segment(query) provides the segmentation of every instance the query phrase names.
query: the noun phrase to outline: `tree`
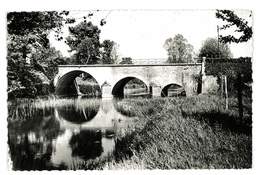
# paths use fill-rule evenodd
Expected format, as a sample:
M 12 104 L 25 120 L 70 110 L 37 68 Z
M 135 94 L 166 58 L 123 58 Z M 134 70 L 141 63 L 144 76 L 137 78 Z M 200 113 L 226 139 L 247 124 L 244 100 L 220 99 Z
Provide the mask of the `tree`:
M 209 38 L 205 40 L 199 52 L 199 57 L 214 58 L 231 58 L 232 56 L 232 54 L 228 45 L 220 42 L 219 44 L 218 41 L 218 40 L 214 38 Z
M 70 35 L 66 39 L 66 43 L 70 46 L 71 50 L 69 51 L 75 51 L 75 55 L 77 64 L 97 64 L 100 58 L 100 54 L 99 50 L 101 46 L 99 39 L 99 37 L 100 31 L 98 27 L 89 22 L 84 21 L 73 27 L 69 27 L 69 31 Z
M 65 64 L 67 63 L 65 59 L 62 55 L 60 51 L 58 51 L 53 47 L 49 47 L 51 48 L 43 48 L 37 51 L 37 53 L 34 52 L 31 56 L 31 63 L 34 67 L 34 69 L 42 72 L 51 80 L 53 80 L 58 70 L 57 66 L 60 65 Z
M 131 57 L 123 57 L 121 62 L 118 64 L 133 64 L 132 59 Z
M 119 45 L 115 42 L 110 40 L 104 40 L 102 44 L 101 45 L 101 60 L 102 64 L 113 64 L 117 63 L 118 57 L 119 57 L 117 52 L 118 46 Z
M 249 26 L 247 21 L 246 20 L 239 17 L 232 11 L 230 10 L 217 10 L 216 15 L 216 17 L 228 23 L 224 25 L 219 29 L 226 29 L 231 28 L 235 26 L 237 29 L 234 31 L 240 33 L 240 36 L 238 37 L 231 35 L 224 36 L 220 35 L 220 38 L 222 42 L 227 43 L 235 42 L 236 43 L 245 42 L 252 38 L 253 31 L 252 30 L 252 26 Z M 249 18 L 250 17 L 252 16 L 250 12 Z
M 8 95 L 13 96 L 34 96 L 37 94 L 37 90 L 36 85 L 42 83 L 42 77 L 44 76 L 39 76 L 39 73 L 45 76 L 41 65 L 36 62 L 32 60 L 32 54 L 37 55 L 38 51 L 45 49 L 50 49 L 48 35 L 50 31 L 55 31 L 57 35 L 57 39 L 60 39 L 58 35 L 65 19 L 64 16 L 68 15 L 68 12 L 64 11 L 59 13 L 52 11 L 50 12 L 11 12 L 7 14 L 7 59 Z M 43 62 L 48 60 L 42 60 Z
M 237 16 L 233 11 L 229 10 L 217 10 L 216 15 L 216 17 L 228 23 L 227 24 L 223 25 L 221 29 L 225 29 L 223 30 L 230 28 L 234 26 L 238 29 L 235 30 L 235 32 L 240 33 L 240 36 L 238 37 L 233 36 L 235 35 L 220 36 L 221 41 L 222 41 L 225 43 L 230 43 L 232 42 L 237 43 L 246 42 L 251 39 L 253 34 L 252 27 L 253 26 L 249 26 L 247 21 Z M 241 86 L 242 82 L 241 80 L 242 74 L 238 72 L 237 75 L 237 79 L 236 81 L 238 82 L 237 87 L 238 94 L 239 114 L 240 118 L 243 118 L 243 112 L 242 93 L 242 88 Z M 250 12 L 249 17 L 253 16 L 252 15 L 252 12 Z
M 9 12 L 7 15 L 7 31 L 9 35 L 25 36 L 29 34 L 35 36 L 35 38 L 30 40 L 31 43 L 36 41 L 39 42 L 45 46 L 45 44 L 48 44 L 49 40 L 47 39 L 48 35 L 51 30 L 55 32 L 56 34 L 57 39 L 63 39 L 58 35 L 61 33 L 61 29 L 64 23 L 74 23 L 75 19 L 65 17 L 70 13 L 67 11 L 58 12 L 56 11 L 46 11 L 40 12 L 34 11 L 36 12 Z
M 36 86 L 43 84 L 43 80 L 52 80 L 57 69 L 57 64 L 65 64 L 66 60 L 71 61 L 73 60 L 63 58 L 60 53 L 53 48 L 50 47 L 48 36 L 53 31 L 55 38 L 59 41 L 63 40 L 62 33 L 62 27 L 66 24 L 70 24 L 75 22 L 75 19 L 69 17 L 69 11 L 63 11 L 59 12 L 55 11 L 44 11 L 40 12 L 34 11 L 36 12 L 9 12 L 7 15 L 7 49 L 8 93 L 8 97 L 25 97 L 38 95 L 39 91 Z M 97 43 L 99 46 L 99 41 L 92 38 L 94 40 L 85 40 L 79 45 L 79 49 L 86 50 L 85 46 L 90 47 L 93 43 Z M 80 18 L 84 21 L 94 15 L 90 11 L 87 16 Z M 102 25 L 106 24 L 106 19 L 102 18 Z M 84 55 L 80 57 L 84 58 Z
M 180 63 L 189 62 L 193 62 L 193 60 L 192 58 L 194 53 L 193 51 L 193 47 L 192 45 L 188 43 L 187 39 L 186 39 L 180 34 L 178 34 L 173 37 L 175 38 L 169 38 L 165 41 L 164 46 L 168 53 L 168 58 L 167 62 L 172 63 Z

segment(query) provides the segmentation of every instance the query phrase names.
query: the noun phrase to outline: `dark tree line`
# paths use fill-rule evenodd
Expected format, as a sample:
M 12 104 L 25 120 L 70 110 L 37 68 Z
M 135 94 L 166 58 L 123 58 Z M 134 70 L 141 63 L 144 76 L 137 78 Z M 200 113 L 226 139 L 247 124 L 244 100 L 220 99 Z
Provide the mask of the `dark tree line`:
M 62 29 L 66 24 L 72 24 L 76 22 L 76 19 L 69 17 L 69 11 L 63 11 L 59 12 L 55 11 L 47 11 L 39 12 L 9 12 L 7 15 L 7 54 L 8 88 L 8 98 L 19 97 L 33 97 L 37 95 L 43 95 L 53 92 L 53 90 L 50 86 L 57 71 L 57 66 L 61 64 L 95 64 L 99 63 L 114 64 L 118 56 L 116 50 L 117 45 L 114 41 L 106 40 L 101 43 L 99 39 L 99 35 L 101 31 L 98 26 L 93 25 L 91 22 L 87 22 L 88 18 L 94 14 L 92 13 L 83 17 L 81 22 L 77 25 L 69 28 L 70 35 L 66 38 L 66 42 L 75 53 L 71 58 L 64 58 L 61 53 L 54 48 L 50 46 L 49 35 L 53 31 L 55 37 L 58 41 L 63 42 Z M 105 19 L 102 19 L 102 26 L 105 25 Z
M 49 11 L 51 12 L 11 12 L 7 14 L 7 54 L 8 88 L 8 97 L 15 97 L 34 96 L 41 93 L 43 83 L 48 84 L 55 71 L 52 69 L 58 64 L 63 63 L 63 61 L 60 53 L 53 48 L 50 47 L 48 36 L 51 31 L 53 31 L 58 34 L 60 32 L 68 12 L 62 11 L 64 12 Z

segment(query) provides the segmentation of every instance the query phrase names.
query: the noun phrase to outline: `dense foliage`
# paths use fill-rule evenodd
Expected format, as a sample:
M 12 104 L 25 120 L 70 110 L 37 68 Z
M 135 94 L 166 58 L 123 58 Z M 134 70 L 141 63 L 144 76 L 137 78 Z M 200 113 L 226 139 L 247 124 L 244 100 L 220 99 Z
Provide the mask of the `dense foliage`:
M 169 38 L 165 41 L 164 46 L 168 53 L 168 58 L 167 62 L 172 63 L 178 63 L 193 62 L 193 60 L 192 58 L 194 54 L 192 45 L 188 43 L 187 39 L 186 39 L 180 34 L 178 34 L 173 37 L 175 38 Z
M 205 40 L 199 52 L 199 57 L 214 58 L 231 58 L 232 56 L 232 54 L 228 45 L 220 42 L 218 42 L 218 40 L 214 38 L 209 38 Z
M 211 75 L 215 76 L 219 78 L 219 86 L 221 83 L 220 79 L 221 75 L 223 75 L 227 76 L 227 80 L 228 86 L 227 84 L 229 94 L 231 95 L 235 95 L 236 96 L 238 84 L 238 75 L 241 75 L 241 82 L 243 83 L 242 88 L 245 93 L 246 97 L 251 97 L 252 93 L 252 86 L 251 86 L 253 81 L 252 76 L 252 65 L 251 58 L 247 58 L 231 59 L 206 59 L 205 69 L 206 73 L 206 75 Z
M 248 22 L 246 20 L 239 17 L 232 11 L 230 10 L 217 10 L 216 15 L 217 18 L 222 20 L 226 22 L 227 24 L 224 25 L 220 28 L 225 30 L 229 28 L 236 27 L 235 33 L 236 32 L 240 34 L 240 36 L 239 37 L 232 35 L 222 36 L 221 34 L 220 39 L 225 43 L 235 42 L 236 43 L 245 42 L 252 38 L 253 33 L 252 28 L 252 26 L 249 26 Z M 252 11 L 249 16 L 250 18 L 252 15 Z
M 49 12 L 11 12 L 7 14 L 7 30 L 8 34 L 7 39 L 7 66 L 8 76 L 8 98 L 15 97 L 35 96 L 41 94 L 44 84 L 49 85 L 50 80 L 52 79 L 55 71 L 53 67 L 54 66 L 63 62 L 62 58 L 58 51 L 50 47 L 48 36 L 51 31 L 56 32 L 57 39 L 60 39 L 59 33 L 65 20 L 65 16 L 69 13 L 65 11 L 59 13 L 54 11 Z
M 99 50 L 101 46 L 99 39 L 101 30 L 90 22 L 83 21 L 75 26 L 71 27 L 69 27 L 69 31 L 70 35 L 66 38 L 66 42 L 69 46 L 71 48 L 70 52 L 74 51 L 75 53 L 76 64 L 95 64 L 99 62 L 100 58 L 100 52 Z
M 62 30 L 65 24 L 72 24 L 76 22 L 76 18 L 71 18 L 68 11 L 63 11 L 59 12 L 55 11 L 46 11 L 40 12 L 37 11 L 33 12 L 11 12 L 7 14 L 7 30 L 8 34 L 7 39 L 7 47 L 8 51 L 7 55 L 8 71 L 8 98 L 19 97 L 34 97 L 38 95 L 43 95 L 51 92 L 50 86 L 57 71 L 57 65 L 64 64 L 95 64 L 99 63 L 112 64 L 117 63 L 118 56 L 117 49 L 118 45 L 114 41 L 106 40 L 101 43 L 99 39 L 100 29 L 91 23 L 86 21 L 89 18 L 94 14 L 90 12 L 87 16 L 82 17 L 83 21 L 74 26 L 69 25 L 69 31 L 70 35 L 66 38 L 66 42 L 75 54 L 68 58 L 63 57 L 61 53 L 50 46 L 50 42 L 49 39 L 50 33 L 54 33 L 54 37 L 59 41 L 63 41 Z M 106 23 L 105 19 L 101 19 L 100 27 Z
M 115 42 L 110 40 L 104 40 L 101 45 L 102 48 L 101 53 L 102 60 L 101 61 L 102 64 L 113 64 L 117 63 L 119 56 L 117 52 L 118 46 L 119 45 Z
M 76 64 L 114 64 L 117 62 L 118 56 L 117 50 L 118 44 L 115 42 L 111 40 L 104 40 L 101 44 L 100 40 L 100 36 L 101 30 L 95 25 L 91 22 L 88 22 L 85 20 L 75 26 L 71 27 L 69 27 L 69 36 L 67 37 L 65 42 L 68 44 L 71 49 L 70 52 L 74 52 L 73 59 L 74 59 L 73 63 Z

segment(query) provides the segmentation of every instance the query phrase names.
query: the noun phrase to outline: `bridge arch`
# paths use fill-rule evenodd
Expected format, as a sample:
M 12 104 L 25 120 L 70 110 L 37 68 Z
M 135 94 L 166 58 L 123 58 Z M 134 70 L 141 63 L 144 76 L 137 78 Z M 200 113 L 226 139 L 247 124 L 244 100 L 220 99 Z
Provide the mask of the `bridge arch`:
M 63 107 L 59 108 L 56 109 L 59 116 L 60 117 L 69 122 L 77 124 L 80 124 L 91 121 L 97 114 L 99 110 L 100 105 L 94 108 L 93 106 L 90 110 L 90 107 L 86 107 L 84 108 L 78 109 L 73 106 L 68 106 L 64 108 Z
M 115 97 L 120 97 L 120 98 L 124 97 L 124 88 L 127 83 L 132 80 L 136 79 L 142 82 L 145 86 L 147 91 L 148 91 L 148 85 L 145 81 L 138 77 L 134 76 L 128 76 L 130 77 L 126 77 L 122 78 L 115 83 L 112 89 L 112 95 Z
M 79 70 L 75 70 L 68 72 L 60 77 L 58 79 L 56 85 L 55 94 L 58 95 L 78 95 L 78 91 L 76 85 L 75 86 L 75 81 L 76 77 L 77 77 L 83 73 L 87 74 L 90 77 L 98 84 L 99 90 L 101 93 L 101 88 L 99 83 L 97 81 L 94 76 L 93 76 L 89 73 L 85 71 Z
M 161 93 L 161 97 L 176 96 L 186 96 L 186 93 L 184 87 L 178 84 L 172 83 L 166 85 L 162 88 Z M 170 94 L 169 92 L 170 89 Z

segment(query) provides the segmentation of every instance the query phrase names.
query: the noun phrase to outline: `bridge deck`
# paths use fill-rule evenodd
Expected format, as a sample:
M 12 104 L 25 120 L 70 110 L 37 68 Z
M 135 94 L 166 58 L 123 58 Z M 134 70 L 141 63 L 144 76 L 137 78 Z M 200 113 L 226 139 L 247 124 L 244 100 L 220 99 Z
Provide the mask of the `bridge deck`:
M 203 64 L 201 63 L 176 63 L 172 64 L 100 64 L 84 65 L 58 65 L 58 67 L 139 67 L 156 66 L 200 66 Z

